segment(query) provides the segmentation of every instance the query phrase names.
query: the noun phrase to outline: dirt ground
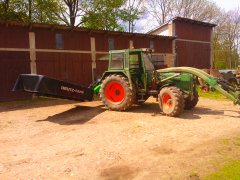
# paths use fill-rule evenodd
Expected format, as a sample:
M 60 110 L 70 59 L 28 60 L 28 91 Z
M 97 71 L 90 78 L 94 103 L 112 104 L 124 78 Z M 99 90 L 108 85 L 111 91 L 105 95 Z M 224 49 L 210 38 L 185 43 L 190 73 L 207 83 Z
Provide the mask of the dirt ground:
M 240 149 L 232 148 L 224 149 L 222 139 L 240 135 L 240 106 L 235 106 L 229 101 L 220 101 L 201 98 L 199 103 L 193 111 L 187 111 L 178 118 L 167 117 L 160 114 L 158 106 L 154 99 L 149 99 L 143 106 L 135 106 L 126 112 L 115 112 L 106 110 L 100 101 L 78 103 L 66 100 L 38 100 L 27 102 L 4 103 L 0 104 L 0 179 L 145 179 L 201 179 L 205 174 L 213 169 L 217 159 L 228 154 L 235 157 L 240 157 Z

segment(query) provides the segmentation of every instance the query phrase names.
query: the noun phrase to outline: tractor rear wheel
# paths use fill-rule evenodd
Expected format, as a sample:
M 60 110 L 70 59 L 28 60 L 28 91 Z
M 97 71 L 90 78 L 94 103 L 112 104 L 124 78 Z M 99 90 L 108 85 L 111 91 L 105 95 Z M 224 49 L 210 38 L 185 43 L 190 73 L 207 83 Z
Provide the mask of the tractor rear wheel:
M 173 86 L 169 86 L 162 89 L 161 90 L 159 94 L 159 104 L 160 108 L 165 115 L 174 117 L 178 116 L 183 112 L 184 106 L 184 99 L 181 90 Z
M 185 99 L 185 104 L 184 109 L 189 110 L 195 107 L 197 104 L 199 100 L 199 96 L 197 91 L 195 90 L 194 89 L 193 95 L 193 99 L 192 100 L 188 98 L 189 99 Z
M 100 92 L 100 97 L 103 103 L 108 109 L 118 111 L 122 111 L 128 109 L 133 103 L 134 93 L 130 87 L 130 86 L 129 82 L 127 78 L 123 76 L 115 74 L 109 76 L 104 79 L 101 85 Z

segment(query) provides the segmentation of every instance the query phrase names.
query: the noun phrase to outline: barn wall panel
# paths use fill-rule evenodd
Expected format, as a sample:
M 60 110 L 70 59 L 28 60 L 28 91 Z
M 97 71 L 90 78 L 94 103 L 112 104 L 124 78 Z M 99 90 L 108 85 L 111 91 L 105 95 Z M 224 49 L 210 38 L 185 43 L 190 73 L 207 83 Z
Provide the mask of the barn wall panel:
M 160 53 L 174 53 L 172 52 L 173 50 L 172 44 L 173 40 L 170 39 L 158 39 L 154 41 L 154 48 L 155 52 Z
M 95 74 L 96 72 L 95 78 L 98 77 L 99 77 L 108 69 L 108 65 L 109 61 L 108 62 L 109 56 L 108 52 L 107 54 L 97 54 L 96 57 L 96 69 Z
M 25 92 L 12 92 L 15 82 L 19 74 L 26 74 L 30 73 L 30 68 L 29 53 L 25 52 L 17 52 L 11 53 L 13 52 L 0 51 L 0 85 L 1 83 L 0 90 L 0 101 L 5 101 L 21 99 L 30 98 L 29 94 Z
M 99 51 L 109 51 L 109 47 L 108 42 L 109 39 L 113 39 L 114 41 L 114 49 L 117 50 L 125 49 L 129 48 L 129 42 L 131 39 L 131 37 L 130 36 L 114 35 L 97 34 L 94 35 L 94 36 L 96 39 L 96 50 Z
M 96 51 L 109 51 L 108 42 L 108 36 L 107 36 L 103 34 L 95 34 L 91 36 L 94 37 L 95 37 L 96 49 Z M 116 45 L 116 42 L 115 43 Z
M 13 27 L 7 27 L 3 25 L 0 25 L 0 48 L 27 48 L 29 47 L 28 34 L 28 29 L 23 27 L 11 28 Z
M 176 34 L 177 38 L 183 39 L 187 39 L 201 41 L 206 41 L 210 42 L 211 40 L 211 31 L 212 27 L 200 25 L 201 24 L 196 24 L 184 22 L 175 22 L 176 26 Z
M 37 68 L 38 74 L 46 75 L 52 77 L 63 80 L 75 83 L 78 83 L 86 86 L 90 84 L 92 81 L 91 62 L 91 58 L 90 54 L 84 54 L 62 53 L 48 53 L 38 52 L 37 55 Z
M 177 47 L 177 62 L 178 66 L 189 66 L 199 68 L 210 68 L 210 55 L 211 51 L 210 48 L 210 44 L 208 44 L 189 42 L 177 41 L 176 45 Z
M 63 49 L 66 50 L 73 50 L 90 51 L 90 37 L 89 33 L 85 32 L 71 31 L 58 30 L 40 29 L 34 29 L 36 40 L 36 48 L 41 49 L 56 49 L 56 34 L 62 34 L 63 42 Z M 43 40 L 45 39 L 46 41 Z

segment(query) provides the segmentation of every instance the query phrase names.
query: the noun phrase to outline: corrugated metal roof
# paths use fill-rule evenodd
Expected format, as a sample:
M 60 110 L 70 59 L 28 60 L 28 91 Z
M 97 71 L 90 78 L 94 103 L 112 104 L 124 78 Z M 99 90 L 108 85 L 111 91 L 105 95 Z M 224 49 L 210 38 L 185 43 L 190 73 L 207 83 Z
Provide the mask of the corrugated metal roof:
M 197 20 L 187 18 L 181 17 L 176 17 L 170 20 L 171 21 L 180 21 L 189 22 L 197 24 L 201 24 L 201 25 L 213 27 L 214 27 L 218 25 L 210 23 Z
M 154 29 L 147 32 L 147 34 L 150 34 L 163 27 L 170 23 L 170 22 L 175 21 L 181 21 L 188 22 L 196 24 L 201 24 L 199 25 L 214 27 L 218 25 L 210 23 L 205 22 L 192 19 L 182 17 L 176 16 L 178 17 L 175 17 L 171 19 L 165 23 L 158 27 Z
M 54 25 L 38 23 L 31 23 L 15 21 L 6 21 L 0 20 L 0 24 L 2 24 L 8 26 L 17 26 L 28 27 L 29 29 L 36 28 L 44 28 L 53 30 L 56 29 L 64 30 L 69 31 L 79 31 L 91 33 L 107 34 L 112 35 L 116 34 L 117 35 L 132 36 L 156 38 L 170 39 L 174 39 L 177 37 L 169 36 L 165 36 L 148 34 L 140 33 L 133 33 L 117 31 L 112 31 L 96 29 L 92 29 L 80 27 L 71 27 L 63 25 Z

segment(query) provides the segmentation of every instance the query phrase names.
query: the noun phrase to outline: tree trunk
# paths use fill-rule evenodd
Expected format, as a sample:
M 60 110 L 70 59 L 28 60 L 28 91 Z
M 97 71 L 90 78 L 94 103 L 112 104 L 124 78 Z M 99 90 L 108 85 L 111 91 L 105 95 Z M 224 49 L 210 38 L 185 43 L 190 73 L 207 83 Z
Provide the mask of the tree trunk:
M 29 4 L 28 3 L 29 8 L 28 6 L 29 10 L 28 8 L 29 13 L 28 11 L 29 15 L 28 13 L 29 18 L 29 22 L 32 22 L 32 0 L 28 0 Z
M 4 7 L 4 15 L 6 19 L 7 17 L 9 6 L 9 0 L 5 0 Z

